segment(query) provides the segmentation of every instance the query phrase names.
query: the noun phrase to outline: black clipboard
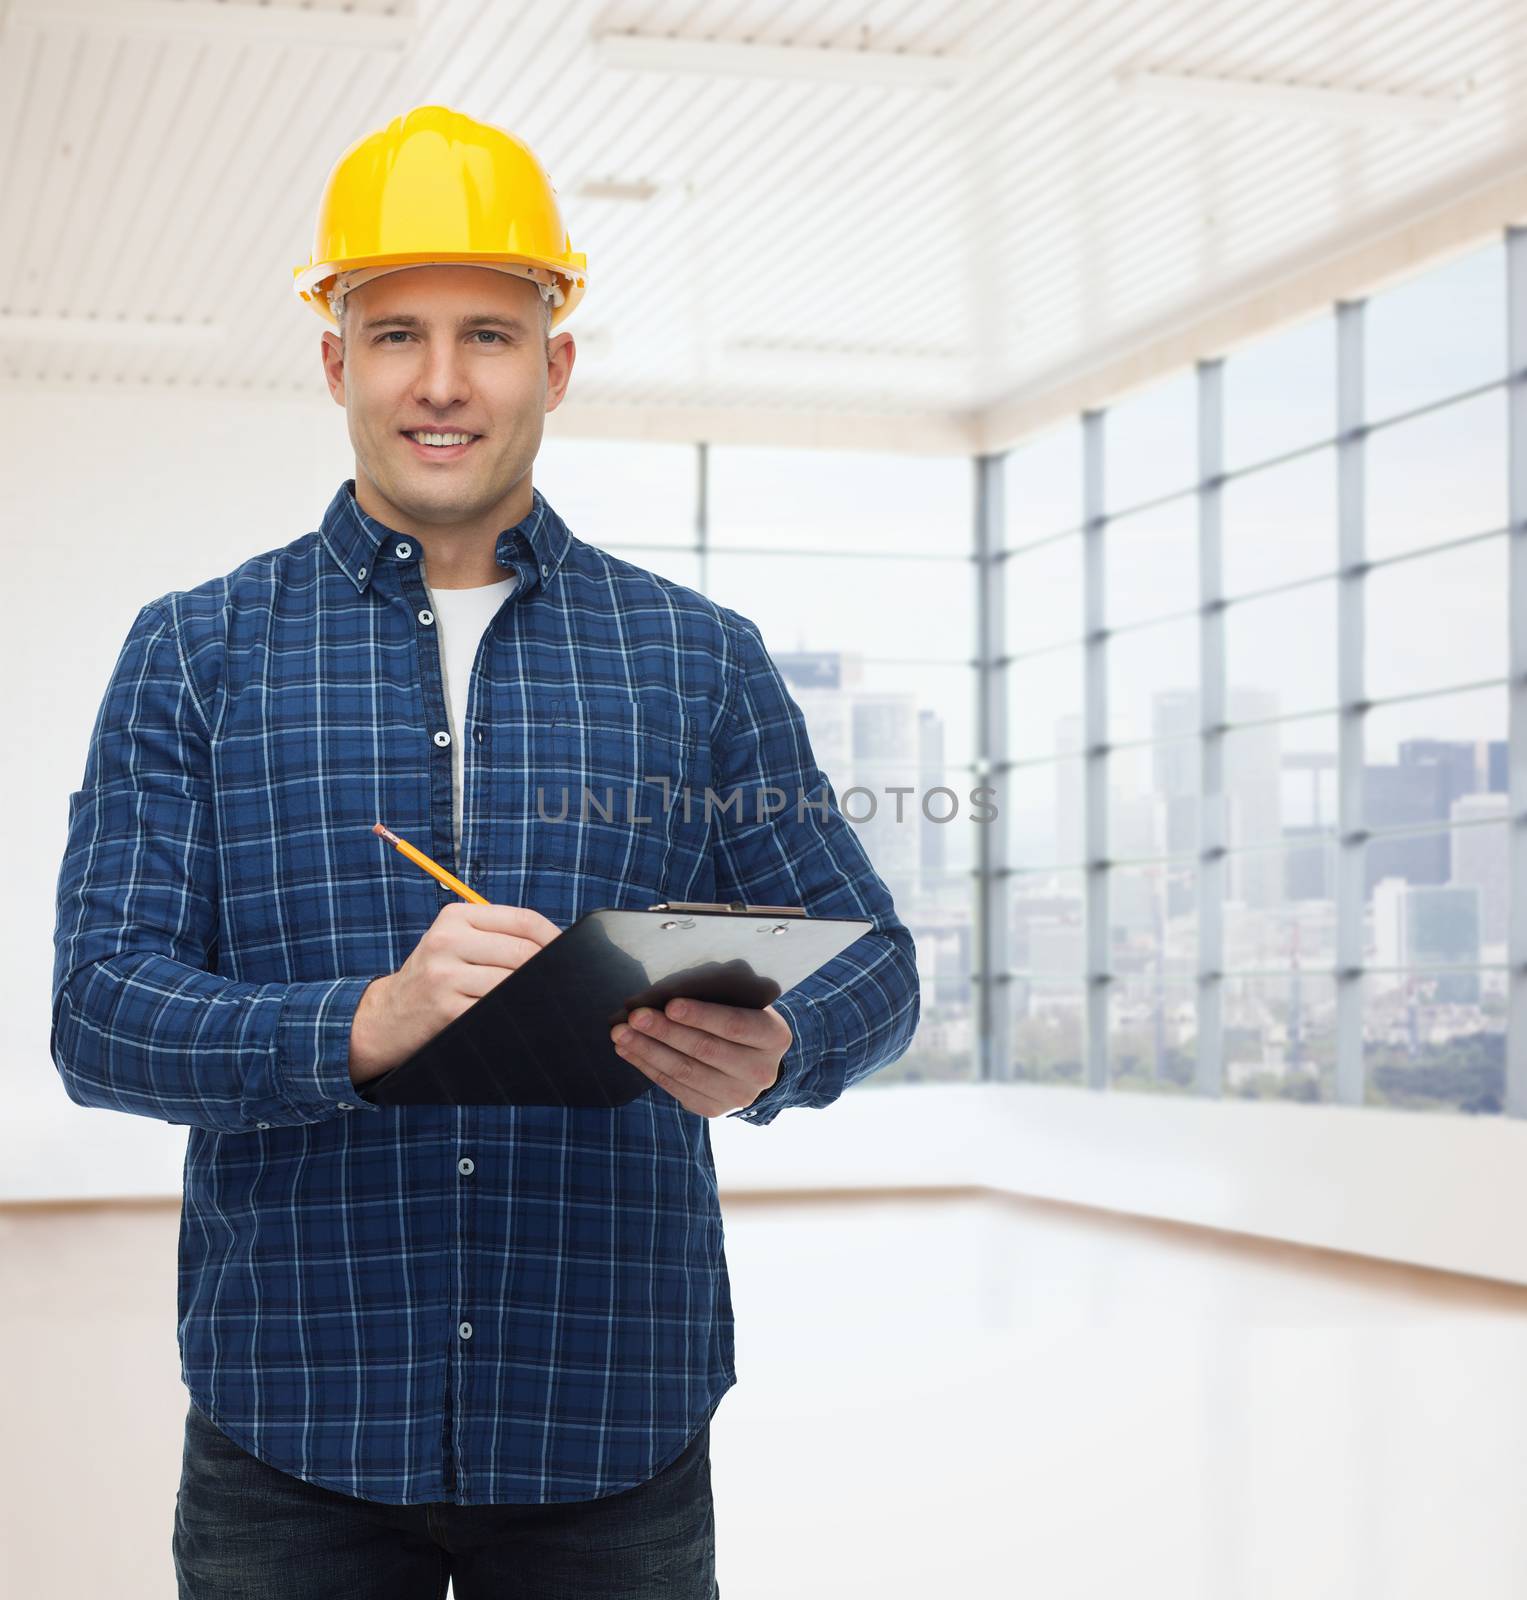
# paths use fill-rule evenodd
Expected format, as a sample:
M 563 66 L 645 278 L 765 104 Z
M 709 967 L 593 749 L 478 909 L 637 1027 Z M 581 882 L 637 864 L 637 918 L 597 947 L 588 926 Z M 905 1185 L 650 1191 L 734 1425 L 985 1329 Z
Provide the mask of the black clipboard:
M 660 1008 L 678 995 L 763 1009 L 874 927 L 871 920 L 809 917 L 802 908 L 702 902 L 661 902 L 645 910 L 604 908 L 585 913 L 399 1065 L 358 1087 L 357 1095 L 372 1104 L 524 1105 L 617 1108 L 655 1087 L 654 1082 L 615 1052 L 609 1030 L 639 1005 Z

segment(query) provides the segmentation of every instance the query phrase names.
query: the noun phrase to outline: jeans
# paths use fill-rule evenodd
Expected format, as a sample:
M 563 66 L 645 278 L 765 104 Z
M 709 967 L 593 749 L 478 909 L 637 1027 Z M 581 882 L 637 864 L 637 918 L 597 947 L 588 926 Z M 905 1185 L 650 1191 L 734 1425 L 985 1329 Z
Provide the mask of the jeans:
M 680 1455 L 647 1483 L 586 1502 L 460 1506 L 445 1502 L 395 1506 L 356 1498 L 273 1469 L 230 1439 L 192 1404 L 188 1412 L 172 1547 L 180 1600 L 445 1600 L 448 1581 L 459 1600 L 718 1600 L 708 1420 Z

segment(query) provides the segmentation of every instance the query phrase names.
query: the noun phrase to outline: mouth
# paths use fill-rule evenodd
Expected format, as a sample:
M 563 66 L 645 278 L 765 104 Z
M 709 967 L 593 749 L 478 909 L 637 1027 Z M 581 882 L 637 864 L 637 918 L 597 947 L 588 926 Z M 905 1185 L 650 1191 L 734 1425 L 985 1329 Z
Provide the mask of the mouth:
M 453 460 L 465 455 L 480 439 L 480 435 L 470 434 L 465 430 L 415 431 L 401 431 L 401 436 L 409 443 L 416 455 L 422 458 L 437 461 Z M 457 441 L 449 443 L 425 443 L 426 439 Z

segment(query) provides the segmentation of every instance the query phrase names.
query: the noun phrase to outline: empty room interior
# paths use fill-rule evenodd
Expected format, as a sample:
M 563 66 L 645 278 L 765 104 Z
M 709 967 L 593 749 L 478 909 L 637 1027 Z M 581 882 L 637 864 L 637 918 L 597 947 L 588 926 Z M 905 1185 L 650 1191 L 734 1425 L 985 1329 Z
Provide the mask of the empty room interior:
M 8 571 L 8 923 L 0 1166 L 0 1587 L 10 1596 L 622 1595 L 979 1600 L 1509 1600 L 1527 1593 L 1527 416 L 1527 10 L 1500 0 L 954 0 L 576 0 L 555 9 L 477 0 L 12 0 L 0 9 L 0 540 Z M 401 1541 L 422 1577 L 382 1588 L 328 1535 L 331 1588 L 259 1518 L 262 1493 Z M 634 1519 L 683 1486 L 706 1521 L 671 1571 Z M 641 1581 L 554 1573 L 553 1513 Z M 197 1450 L 214 1448 L 230 1487 L 215 1524 Z M 676 1475 L 707 1418 L 709 1489 Z

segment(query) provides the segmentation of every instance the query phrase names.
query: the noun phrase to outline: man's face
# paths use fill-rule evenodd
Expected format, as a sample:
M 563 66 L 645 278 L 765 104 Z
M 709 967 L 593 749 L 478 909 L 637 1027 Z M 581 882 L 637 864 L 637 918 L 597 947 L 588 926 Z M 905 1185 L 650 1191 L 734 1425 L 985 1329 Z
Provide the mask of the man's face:
M 561 402 L 575 357 L 571 334 L 559 334 L 547 344 L 541 295 L 537 284 L 511 274 L 467 265 L 427 265 L 384 274 L 348 293 L 342 343 L 337 333 L 324 334 L 324 364 L 332 395 L 345 406 L 357 466 L 401 520 L 442 527 L 492 521 L 528 471 L 541 445 L 545 414 Z M 415 441 L 415 432 L 470 433 L 472 442 L 443 449 Z

